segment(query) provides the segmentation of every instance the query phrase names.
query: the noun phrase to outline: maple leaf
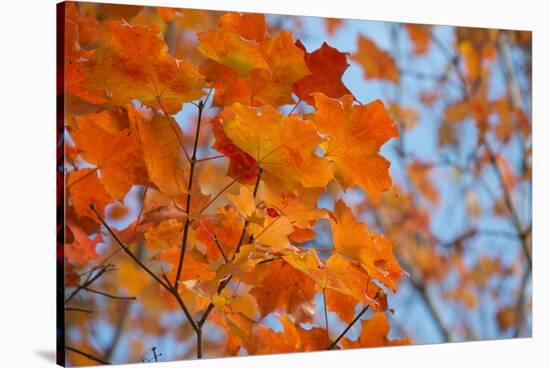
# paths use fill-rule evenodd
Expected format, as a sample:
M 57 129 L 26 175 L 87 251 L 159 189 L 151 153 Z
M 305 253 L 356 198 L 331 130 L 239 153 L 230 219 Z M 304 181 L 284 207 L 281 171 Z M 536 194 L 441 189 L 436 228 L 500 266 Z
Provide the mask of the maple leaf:
M 272 217 L 268 215 L 261 224 L 255 223 L 250 223 L 248 228 L 250 233 L 258 244 L 269 247 L 270 251 L 277 252 L 285 250 L 291 246 L 289 239 L 290 234 L 293 232 L 294 228 L 289 219 L 285 216 L 280 215 L 278 216 Z
M 203 89 L 205 85 L 202 76 L 190 62 L 173 58 L 169 53 L 160 33 L 156 26 L 131 25 L 125 22 L 115 21 L 105 22 L 106 30 L 100 48 L 96 49 L 90 60 L 83 67 L 87 76 L 86 87 L 92 90 L 104 90 L 104 101 L 114 105 L 123 106 L 135 99 L 149 106 L 163 109 L 168 113 L 172 114 L 181 110 L 182 103 L 196 100 L 204 95 Z
M 314 102 L 312 93 L 317 92 L 321 92 L 330 97 L 338 98 L 351 93 L 345 86 L 341 80 L 344 73 L 349 66 L 346 59 L 347 53 L 343 53 L 324 42 L 321 47 L 312 53 L 308 53 L 299 39 L 295 44 L 306 53 L 304 58 L 307 66 L 311 73 L 293 84 L 293 92 L 302 100 L 313 106 Z
M 267 27 L 264 14 L 248 13 L 238 13 L 234 12 L 232 13 L 228 13 L 218 19 L 218 26 L 223 30 L 235 33 L 247 40 L 254 41 L 260 43 L 264 39 Z
M 295 225 L 294 226 L 293 232 L 289 235 L 289 240 L 296 243 L 304 243 L 309 241 L 313 239 L 317 236 L 317 234 L 311 227 L 307 227 L 303 228 Z
M 229 115 L 222 122 L 225 133 L 237 146 L 256 160 L 265 170 L 282 179 L 292 182 L 298 182 L 307 188 L 324 186 L 333 178 L 327 161 L 315 155 L 315 150 L 322 140 L 311 122 L 305 121 L 294 115 L 287 117 L 281 115 L 279 111 L 268 105 L 258 108 L 252 108 L 238 104 L 235 104 L 225 110 Z
M 209 270 L 209 265 L 205 260 L 200 258 L 195 252 L 188 251 L 185 256 L 180 281 L 186 281 L 190 280 L 195 281 L 208 281 L 214 276 L 213 272 Z M 161 261 L 171 266 L 170 271 L 165 275 L 170 279 L 175 278 L 179 263 L 180 251 L 180 247 L 171 247 L 160 251 L 154 256 L 153 260 Z
M 140 224 L 147 225 L 160 223 L 165 220 L 173 219 L 182 220 L 188 216 L 176 200 L 177 199 L 155 190 L 149 187 L 143 201 L 143 206 Z
M 94 17 L 83 15 L 79 11 L 77 3 L 68 2 L 66 5 L 65 12 L 66 20 L 72 22 L 76 24 L 78 28 L 78 44 L 83 47 L 86 48 L 98 42 L 100 38 L 100 23 Z
M 280 316 L 279 319 L 283 327 L 283 331 L 277 332 L 270 328 L 264 325 L 260 325 L 254 335 L 255 339 L 249 341 L 246 347 L 249 354 L 269 354 L 290 352 L 326 350 L 329 343 L 327 336 L 326 330 L 318 327 L 313 327 L 309 329 L 305 329 L 286 316 Z
M 250 75 L 245 77 L 241 76 L 232 68 L 211 60 L 206 60 L 201 66 L 200 70 L 216 90 L 214 97 L 214 106 L 230 105 L 234 103 L 240 103 L 255 106 L 260 106 L 266 104 L 277 106 L 294 103 L 292 96 L 292 84 L 310 73 L 304 61 L 304 52 L 294 44 L 292 35 L 284 30 L 274 36 L 261 41 L 260 52 L 270 69 L 256 69 L 251 71 Z
M 65 250 L 67 258 L 79 265 L 86 263 L 86 262 L 100 258 L 100 256 L 96 251 L 96 246 L 103 241 L 103 237 L 102 233 L 94 235 L 91 239 L 83 229 L 73 224 L 69 223 L 67 225 L 70 230 L 74 240 L 70 243 L 65 244 Z
M 197 34 L 199 41 L 198 50 L 206 57 L 235 70 L 239 76 L 247 77 L 253 69 L 268 69 L 269 67 L 262 55 L 260 51 L 260 46 L 258 43 L 244 39 L 236 33 L 218 29 Z
M 327 33 L 331 36 L 334 36 L 335 33 L 344 26 L 344 22 L 346 22 L 342 19 L 336 18 L 326 18 L 324 19 L 325 23 L 325 29 Z
M 206 246 L 206 255 L 207 259 L 216 259 L 221 256 L 220 247 L 226 257 L 232 257 L 241 237 L 243 224 L 236 211 L 232 208 L 228 206 L 222 207 L 216 215 L 206 216 L 198 220 L 194 226 L 197 239 Z
M 263 176 L 265 185 L 262 197 L 267 205 L 276 209 L 290 220 L 294 224 L 302 228 L 307 228 L 318 219 L 327 215 L 327 210 L 317 208 L 317 203 L 324 190 L 323 188 L 305 188 L 300 185 L 289 186 L 286 181 L 282 180 L 275 176 L 265 172 Z
M 92 90 L 85 86 L 86 82 L 86 75 L 83 70 L 83 67 L 89 60 L 94 53 L 94 50 L 86 50 L 81 47 L 80 40 L 79 26 L 81 25 L 79 15 L 69 11 L 65 20 L 64 52 L 65 56 L 63 65 L 65 77 L 65 90 L 68 94 L 79 98 L 94 104 L 99 104 L 105 102 L 105 96 L 101 90 Z M 74 102 L 67 99 L 72 103 Z
M 170 196 L 176 196 L 184 194 L 186 191 L 184 179 L 184 157 L 182 148 L 183 134 L 180 127 L 171 119 L 150 109 L 143 107 L 138 109 L 128 104 L 128 113 L 131 126 L 138 134 L 143 152 L 145 164 L 151 181 L 157 186 L 160 191 Z
M 256 208 L 254 196 L 252 192 L 243 186 L 241 187 L 238 195 L 234 195 L 228 194 L 227 196 L 229 200 L 233 203 L 240 214 L 245 218 L 247 218 L 252 215 Z
M 414 24 L 410 23 L 406 23 L 404 26 L 413 45 L 413 49 L 414 55 L 419 56 L 425 55 L 429 50 L 431 43 L 431 27 L 426 25 Z
M 80 217 L 86 216 L 98 223 L 100 222 L 95 213 L 90 207 L 92 204 L 104 218 L 105 211 L 105 207 L 113 201 L 113 199 L 98 178 L 96 169 L 86 168 L 70 172 L 68 176 L 67 186 L 70 198 L 76 214 Z
M 359 35 L 357 41 L 357 49 L 356 53 L 352 54 L 351 58 L 362 66 L 365 79 L 383 79 L 397 84 L 399 81 L 399 71 L 393 57 L 388 53 L 382 50 L 370 39 L 363 35 Z
M 418 161 L 415 161 L 410 163 L 407 167 L 407 172 L 411 180 L 415 186 L 425 198 L 433 204 L 437 204 L 439 201 L 439 191 L 434 185 L 429 175 L 432 170 L 432 166 Z
M 314 312 L 314 308 L 311 301 L 315 293 L 315 282 L 303 273 L 284 261 L 274 261 L 262 264 L 258 264 L 254 269 L 254 272 L 248 273 L 241 278 L 245 283 L 252 286 L 250 292 L 257 300 L 261 318 L 265 317 L 266 315 L 279 309 L 283 310 L 295 318 L 298 322 L 304 322 L 311 321 Z
M 350 348 L 373 347 L 388 346 L 408 345 L 410 343 L 408 338 L 393 340 L 389 340 L 388 335 L 390 330 L 390 326 L 384 312 L 379 312 L 372 315 L 370 319 L 361 321 L 361 332 L 357 342 L 344 337 L 342 340 L 342 345 L 345 349 Z
M 221 265 L 217 270 L 216 278 L 220 280 L 229 275 L 240 278 L 254 271 L 257 264 L 265 260 L 266 254 L 258 251 L 258 247 L 254 243 L 241 245 L 238 253 L 228 262 Z
M 359 303 L 367 303 L 375 310 L 385 310 L 385 305 L 377 300 L 379 296 L 382 292 L 380 288 L 371 282 L 369 275 L 357 264 L 353 263 L 337 253 L 331 255 L 325 266 L 319 259 L 314 249 L 310 249 L 297 253 L 291 252 L 282 258 L 297 269 L 303 272 L 316 282 L 317 285 L 322 289 L 323 293 L 327 293 L 327 305 L 332 310 L 341 316 L 344 321 L 351 322 L 354 316 L 355 306 Z M 333 309 L 336 306 L 340 307 L 343 300 L 349 303 L 349 307 Z M 383 295 L 380 300 L 384 299 Z
M 389 189 L 391 185 L 391 179 L 388 171 L 390 163 L 377 153 L 381 146 L 392 137 L 398 137 L 398 129 L 389 116 L 381 100 L 376 100 L 366 105 L 353 105 L 354 100 L 351 95 L 344 96 L 341 100 L 332 99 L 320 93 L 314 94 L 317 111 L 313 116 L 313 120 L 321 133 L 328 135 L 328 143 L 325 148 L 325 154 L 332 162 L 335 176 L 345 188 L 358 185 L 375 199 L 379 197 L 380 193 Z
M 226 313 L 241 314 L 252 320 L 253 320 L 258 312 L 258 309 L 256 299 L 251 295 L 246 293 L 239 295 L 234 295 L 233 292 L 228 290 L 229 289 L 224 289 L 221 295 L 218 295 L 213 298 L 215 306 L 220 309 L 225 310 Z
M 212 128 L 215 141 L 212 147 L 214 149 L 228 157 L 230 161 L 227 174 L 238 181 L 245 184 L 251 184 L 255 183 L 259 170 L 258 162 L 250 155 L 234 144 L 232 140 L 227 135 L 222 124 L 222 120 L 227 119 L 231 117 L 231 114 L 223 111 L 212 120 Z
M 395 292 L 397 286 L 397 282 L 404 272 L 399 265 L 393 253 L 391 242 L 385 237 L 368 229 L 367 225 L 356 220 L 351 210 L 341 200 L 335 203 L 335 208 L 333 213 L 334 217 L 332 224 L 332 228 L 334 247 L 335 251 L 361 264 L 371 278 L 375 278 L 390 288 Z
M 228 355 L 232 356 L 238 354 L 242 347 L 246 345 L 255 338 L 253 331 L 253 327 L 254 321 L 250 319 L 241 313 L 232 313 L 234 312 L 225 313 L 216 308 L 212 313 L 211 322 L 221 327 L 224 331 L 226 335 L 225 344 L 225 350 Z
M 152 249 L 165 249 L 173 247 L 178 247 L 181 243 L 183 223 L 175 219 L 168 219 L 159 223 L 155 226 L 148 229 L 144 232 L 145 244 Z
M 101 181 L 110 195 L 119 200 L 123 200 L 125 195 L 132 186 L 145 184 L 143 177 L 146 177 L 147 173 L 143 159 L 143 153 L 136 132 L 130 129 L 128 118 L 126 111 L 104 110 L 103 111 L 79 116 L 69 119 L 67 128 L 73 140 L 78 147 L 80 156 L 90 163 L 97 166 L 101 174 Z

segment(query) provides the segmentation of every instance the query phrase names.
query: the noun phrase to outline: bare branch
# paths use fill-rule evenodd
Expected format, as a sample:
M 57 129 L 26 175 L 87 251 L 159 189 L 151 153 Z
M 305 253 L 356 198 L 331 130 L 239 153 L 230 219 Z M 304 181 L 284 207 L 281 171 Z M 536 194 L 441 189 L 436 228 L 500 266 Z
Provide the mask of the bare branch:
M 242 244 L 243 244 L 249 222 L 246 219 L 245 221 L 239 242 L 236 248 L 236 250 L 231 259 L 231 262 L 235 258 L 239 251 Z M 202 328 L 212 310 L 214 306 L 212 301 L 207 307 L 203 315 L 200 319 L 198 323 L 199 328 Z M 260 168 L 255 185 L 253 192 L 253 197 L 256 198 L 256 197 L 261 179 L 261 176 L 263 172 L 263 168 Z M 228 278 L 221 282 L 218 288 L 218 294 L 228 285 L 232 278 L 232 274 Z
M 91 204 L 90 207 L 94 212 L 100 221 L 106 228 L 111 235 L 117 243 L 123 250 L 126 254 L 144 270 L 154 279 L 167 290 L 173 290 L 169 286 L 156 275 L 135 256 L 128 248 L 119 238 L 107 223 L 106 223 L 93 204 Z
M 198 138 L 199 140 L 202 113 L 204 106 L 202 99 L 198 105 L 197 127 L 196 127 L 194 145 L 190 163 L 190 168 L 187 188 L 186 205 L 185 212 L 187 215 L 184 226 L 182 243 L 180 253 L 176 276 L 174 283 L 174 289 L 177 289 L 180 279 L 185 255 L 189 231 L 189 227 L 191 222 L 190 217 L 190 211 L 191 195 L 193 183 L 193 177 L 196 161 L 196 155 L 198 147 Z
M 91 360 L 101 364 L 111 364 L 110 362 L 103 360 L 93 355 L 82 351 L 75 348 L 69 346 L 65 346 L 65 349 L 71 351 L 75 353 L 83 356 Z
M 329 344 L 328 349 L 332 350 L 347 333 L 358 320 L 362 317 L 364 313 L 366 313 L 369 308 L 369 304 L 366 304 L 363 308 L 355 317 L 350 324 L 349 323 L 346 327 L 341 333 L 333 342 Z
M 105 273 L 110 271 L 114 269 L 114 266 L 110 264 L 100 268 L 98 272 L 92 277 L 89 277 L 87 281 L 83 284 L 78 286 L 69 296 L 65 301 L 65 305 L 81 291 L 81 290 L 86 288 L 97 280 Z
M 135 297 L 120 296 L 114 295 L 100 291 L 88 288 L 89 287 L 84 287 L 83 289 L 91 293 L 93 293 L 104 296 L 108 298 L 122 300 L 137 300 L 137 298 Z
M 91 314 L 94 312 L 91 310 L 75 307 L 66 307 L 65 310 L 67 312 L 80 312 L 84 313 Z

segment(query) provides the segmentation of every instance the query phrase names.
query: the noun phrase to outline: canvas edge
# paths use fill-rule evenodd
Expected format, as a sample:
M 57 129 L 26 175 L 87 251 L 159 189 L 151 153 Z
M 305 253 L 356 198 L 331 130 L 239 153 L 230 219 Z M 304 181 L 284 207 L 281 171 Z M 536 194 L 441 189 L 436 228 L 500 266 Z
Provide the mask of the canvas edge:
M 56 365 L 65 366 L 65 324 L 64 301 L 65 290 L 64 287 L 64 265 L 65 253 L 64 249 L 65 235 L 65 166 L 64 168 L 65 156 L 64 125 L 65 115 L 65 72 L 64 68 L 65 52 L 64 48 L 65 38 L 65 2 L 56 3 Z

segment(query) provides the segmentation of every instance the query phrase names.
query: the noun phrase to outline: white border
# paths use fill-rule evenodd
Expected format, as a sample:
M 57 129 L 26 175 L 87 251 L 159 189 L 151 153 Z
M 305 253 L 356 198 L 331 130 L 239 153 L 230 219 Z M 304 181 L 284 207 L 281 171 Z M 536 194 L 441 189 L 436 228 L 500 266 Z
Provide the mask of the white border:
M 55 43 L 55 0 L 13 0 L 2 2 L 0 57 L 0 126 L 0 273 L 0 367 L 33 367 L 52 366 L 55 346 Z M 465 0 L 444 1 L 413 0 L 385 1 L 347 0 L 326 1 L 318 0 L 176 0 L 120 1 L 114 0 L 110 2 L 231 10 L 241 10 L 272 13 L 462 25 L 534 30 L 534 36 L 534 196 L 534 338 L 530 339 L 332 352 L 267 356 L 167 363 L 153 367 L 306 367 L 352 367 L 356 366 L 381 367 L 493 367 L 544 366 L 548 360 L 550 306 L 547 288 L 550 239 L 546 205 L 550 205 L 548 176 L 549 138 L 550 74 L 548 12 L 543 1 Z

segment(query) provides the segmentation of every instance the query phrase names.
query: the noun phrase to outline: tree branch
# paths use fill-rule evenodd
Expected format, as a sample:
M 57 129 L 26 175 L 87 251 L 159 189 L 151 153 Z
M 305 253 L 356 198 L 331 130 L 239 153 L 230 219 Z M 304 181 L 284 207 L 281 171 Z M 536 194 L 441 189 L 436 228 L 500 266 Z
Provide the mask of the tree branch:
M 162 286 L 170 293 L 175 297 L 182 310 L 183 310 L 189 322 L 194 330 L 197 331 L 198 329 L 197 325 L 193 319 L 188 309 L 178 293 L 177 286 L 171 287 L 170 285 L 163 281 L 156 275 L 146 266 L 131 252 L 127 248 L 110 227 L 103 219 L 100 215 L 95 208 L 95 206 L 91 205 L 91 209 L 93 210 L 100 221 L 104 225 L 115 240 L 124 251 L 127 254 L 144 270 L 155 280 Z
M 227 157 L 224 155 L 217 155 L 213 156 L 200 159 L 195 160 L 197 163 L 220 158 Z
M 520 284 L 520 294 L 519 294 L 516 306 L 516 317 L 515 324 L 514 337 L 519 337 L 522 328 L 524 323 L 524 312 L 523 312 L 525 301 L 524 303 L 525 293 L 525 289 L 531 273 L 531 268 L 527 268 L 525 271 Z
M 83 356 L 91 360 L 101 364 L 111 364 L 110 362 L 103 360 L 97 357 L 90 354 L 77 349 L 69 346 L 65 346 L 65 349 L 75 353 Z
M 327 302 L 326 299 L 326 290 L 327 289 L 323 288 L 323 296 L 324 308 L 325 326 L 327 338 L 327 341 L 330 341 L 330 336 L 328 320 Z
M 347 333 L 356 322 L 362 317 L 364 313 L 366 313 L 369 308 L 369 304 L 366 304 L 363 308 L 355 317 L 350 324 L 349 323 L 346 327 L 340 334 L 333 342 L 329 344 L 328 348 L 329 350 L 333 350 L 334 348 L 339 342 Z
M 113 270 L 113 265 L 110 265 L 110 264 L 100 268 L 98 272 L 92 277 L 87 280 L 84 284 L 78 286 L 69 296 L 65 301 L 65 305 L 83 289 L 85 289 L 94 282 L 98 279 L 105 273 L 110 271 Z
M 136 297 L 132 297 L 120 296 L 114 295 L 100 291 L 88 288 L 89 287 L 84 287 L 83 289 L 91 293 L 93 293 L 104 296 L 108 298 L 122 300 L 137 300 L 137 298 Z
M 94 312 L 91 310 L 75 307 L 67 307 L 66 306 L 65 311 L 70 312 L 81 312 L 89 314 L 91 314 Z
M 511 219 L 517 232 L 521 239 L 522 249 L 528 263 L 529 269 L 532 269 L 532 259 L 527 242 L 527 236 L 530 234 L 524 230 L 518 213 L 513 203 L 512 194 L 505 182 L 504 175 L 491 148 L 485 139 L 483 139 L 482 144 L 489 155 L 489 158 L 503 189 L 505 203 L 510 213 Z
M 245 220 L 242 233 L 236 248 L 236 250 L 232 257 L 230 261 L 234 260 L 234 259 L 238 253 L 243 242 L 245 237 L 247 228 L 249 223 L 248 220 Z M 199 328 L 202 328 L 212 310 L 214 306 L 211 301 L 207 307 L 203 315 L 200 319 L 198 323 Z M 256 197 L 261 179 L 261 176 L 263 172 L 263 168 L 260 167 L 259 171 L 253 192 L 253 197 L 256 198 Z M 218 295 L 230 282 L 232 278 L 232 274 L 220 283 L 217 291 Z
M 154 279 L 161 285 L 169 291 L 173 289 L 169 286 L 156 275 L 135 256 L 132 252 L 128 250 L 128 248 L 119 238 L 114 232 L 108 224 L 106 223 L 93 204 L 91 204 L 90 207 L 95 214 L 103 225 L 108 231 L 116 242 L 131 259 L 135 262 Z
M 180 253 L 176 276 L 174 283 L 174 288 L 177 289 L 179 284 L 186 250 L 189 228 L 191 222 L 190 215 L 191 194 L 192 190 L 194 169 L 196 162 L 196 155 L 198 147 L 198 138 L 199 140 L 202 113 L 204 106 L 202 99 L 198 105 L 197 127 L 196 127 L 194 145 L 192 155 L 190 161 L 190 168 L 187 188 L 186 205 L 185 213 L 187 214 Z

